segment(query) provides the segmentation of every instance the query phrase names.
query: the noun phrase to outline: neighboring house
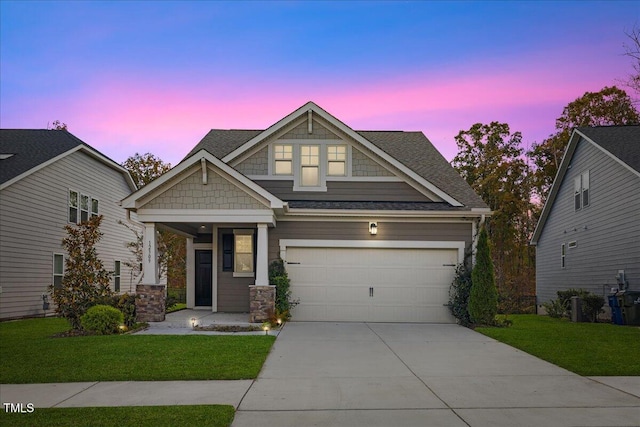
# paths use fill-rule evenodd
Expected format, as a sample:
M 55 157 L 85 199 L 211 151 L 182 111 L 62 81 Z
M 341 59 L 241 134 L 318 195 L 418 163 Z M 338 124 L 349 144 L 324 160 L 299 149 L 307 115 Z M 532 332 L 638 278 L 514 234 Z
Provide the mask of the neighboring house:
M 137 213 L 137 219 L 146 225 L 142 284 L 156 285 L 155 230 L 161 226 L 187 235 L 187 306 L 223 312 L 253 312 L 254 292 L 268 285 L 268 264 L 280 257 L 285 260 L 293 295 L 300 303 L 292 312 L 296 321 L 454 322 L 446 305 L 456 265 L 463 261 L 465 250 L 471 249 L 478 226 L 490 210 L 421 132 L 383 131 L 354 131 L 311 101 L 265 130 L 211 130 L 180 164 L 164 175 L 123 200 L 123 207 Z
M 133 233 L 117 222 L 126 220 L 127 213 L 118 203 L 137 188 L 125 169 L 86 144 L 67 131 L 49 130 L 0 129 L 0 318 L 6 319 L 53 314 L 54 305 L 50 304 L 49 310 L 43 311 L 43 295 L 47 295 L 47 286 L 61 283 L 64 272 L 64 260 L 67 255 L 61 245 L 62 239 L 66 236 L 65 225 L 78 223 L 94 215 L 104 215 L 100 231 L 104 234 L 97 247 L 98 257 L 103 261 L 105 269 L 116 273 L 111 280 L 113 290 L 120 292 L 135 291 L 136 280 L 125 264 L 132 256 L 125 243 L 135 240 Z
M 574 130 L 533 236 L 532 244 L 536 246 L 536 283 L 538 304 L 557 298 L 556 291 L 571 288 L 581 288 L 605 297 L 617 283 L 616 276 L 624 270 L 624 277 L 631 289 L 640 290 L 640 126 L 609 126 L 605 127 L 584 127 Z

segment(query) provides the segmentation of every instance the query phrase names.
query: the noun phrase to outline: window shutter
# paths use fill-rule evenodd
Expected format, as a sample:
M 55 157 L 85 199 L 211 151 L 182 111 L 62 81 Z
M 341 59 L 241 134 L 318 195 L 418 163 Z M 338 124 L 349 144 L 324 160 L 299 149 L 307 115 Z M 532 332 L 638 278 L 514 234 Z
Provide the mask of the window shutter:
M 223 234 L 222 237 L 223 262 L 223 271 L 233 271 L 233 254 L 234 234 Z

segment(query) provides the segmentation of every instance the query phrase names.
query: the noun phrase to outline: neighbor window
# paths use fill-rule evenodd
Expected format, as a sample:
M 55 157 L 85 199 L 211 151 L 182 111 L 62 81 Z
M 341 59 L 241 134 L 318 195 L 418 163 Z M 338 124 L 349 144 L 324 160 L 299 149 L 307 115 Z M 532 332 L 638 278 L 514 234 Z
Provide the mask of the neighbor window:
M 248 277 L 253 276 L 254 268 L 254 257 L 253 230 L 246 229 L 248 230 L 234 230 L 234 276 L 241 277 L 246 276 Z
M 292 161 L 293 159 L 293 145 L 275 145 L 274 148 L 275 172 L 275 175 L 292 175 L 293 171 Z
M 577 176 L 574 179 L 574 209 L 578 210 L 589 205 L 590 201 L 590 195 L 589 191 L 590 183 L 590 175 L 588 170 Z
M 91 217 L 94 217 L 99 215 L 99 201 L 96 199 L 91 199 Z
M 565 264 L 566 248 L 565 243 L 561 244 L 561 268 L 565 268 Z
M 80 216 L 81 222 L 86 222 L 89 218 L 89 213 L 90 197 L 86 195 L 82 194 L 81 193 L 80 200 Z
M 79 215 L 79 193 L 70 189 L 69 194 L 69 198 L 68 202 L 69 206 L 69 210 L 68 221 L 71 223 L 77 223 Z
M 315 187 L 320 185 L 319 167 L 320 163 L 320 146 L 300 146 L 301 181 L 300 179 L 301 186 Z
M 327 159 L 328 163 L 327 168 L 327 176 L 346 176 L 346 146 L 342 145 L 329 145 L 327 148 Z
M 53 284 L 55 289 L 58 289 L 62 287 L 62 281 L 64 273 L 64 255 L 60 254 L 53 254 Z
M 120 292 L 121 284 L 121 261 L 117 260 L 115 261 L 114 270 L 114 291 L 116 292 Z

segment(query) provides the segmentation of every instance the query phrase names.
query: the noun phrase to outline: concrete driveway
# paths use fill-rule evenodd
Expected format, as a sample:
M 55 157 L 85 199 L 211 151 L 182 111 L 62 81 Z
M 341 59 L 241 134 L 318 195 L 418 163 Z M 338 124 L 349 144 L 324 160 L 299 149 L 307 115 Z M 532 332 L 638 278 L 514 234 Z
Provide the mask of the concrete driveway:
M 334 323 L 293 323 L 286 325 L 275 344 L 260 375 L 240 402 L 233 427 L 280 426 L 610 426 L 640 426 L 640 398 L 635 385 L 624 391 L 572 373 L 465 328 L 454 325 Z

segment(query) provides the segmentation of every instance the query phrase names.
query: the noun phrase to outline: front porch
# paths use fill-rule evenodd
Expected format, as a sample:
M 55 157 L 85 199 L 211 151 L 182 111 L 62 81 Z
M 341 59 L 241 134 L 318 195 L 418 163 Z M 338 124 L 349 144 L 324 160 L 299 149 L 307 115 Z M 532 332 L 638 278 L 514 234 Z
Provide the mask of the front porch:
M 280 330 L 276 329 L 271 329 L 265 332 L 262 328 L 262 323 L 253 323 L 249 322 L 249 313 L 214 313 L 208 310 L 194 309 L 187 309 L 167 314 L 164 321 L 150 323 L 147 329 L 137 332 L 138 335 L 183 335 L 187 334 L 210 335 L 228 334 L 251 335 L 265 335 L 265 334 L 277 336 Z M 259 330 L 244 332 L 232 332 L 224 331 L 226 327 L 241 327 L 246 328 L 253 327 Z M 194 325 L 204 328 L 219 326 L 223 331 L 207 330 L 200 330 L 194 329 Z

